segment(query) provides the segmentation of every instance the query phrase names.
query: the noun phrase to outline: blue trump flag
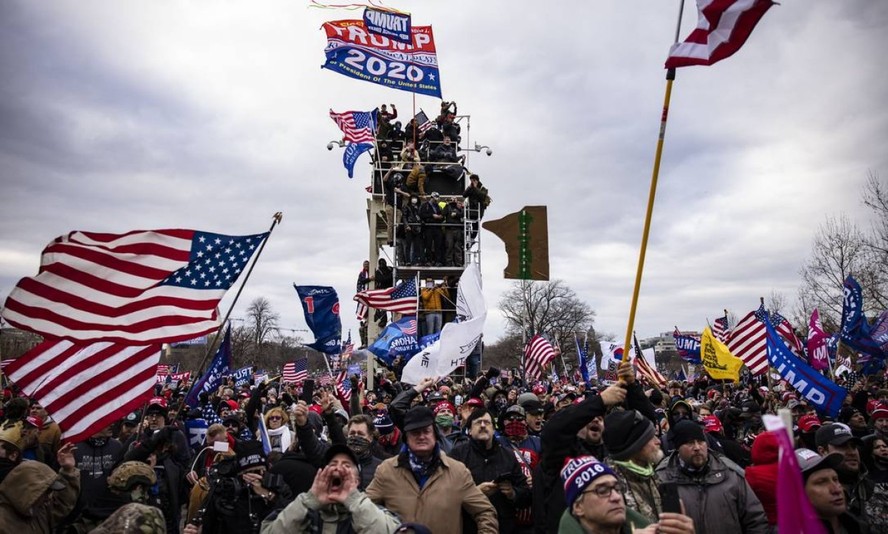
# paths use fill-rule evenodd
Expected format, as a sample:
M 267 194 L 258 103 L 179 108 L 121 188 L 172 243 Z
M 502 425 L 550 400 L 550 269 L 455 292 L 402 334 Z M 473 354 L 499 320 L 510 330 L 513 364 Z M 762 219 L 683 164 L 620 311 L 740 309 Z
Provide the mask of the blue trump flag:
M 770 365 L 777 369 L 781 377 L 796 389 L 802 397 L 812 404 L 820 411 L 833 417 L 837 416 L 847 395 L 846 389 L 839 386 L 815 370 L 791 352 L 769 321 L 763 321 L 767 331 L 767 352 Z
M 299 286 L 294 284 L 302 305 L 306 322 L 316 338 L 316 342 L 306 345 L 324 354 L 340 354 L 341 324 L 339 312 L 339 302 L 337 294 L 334 288 L 327 286 Z
M 197 406 L 200 393 L 211 393 L 216 390 L 221 383 L 224 376 L 230 373 L 231 361 L 231 347 L 230 334 L 231 330 L 229 325 L 223 340 L 218 349 L 209 368 L 206 372 L 193 386 L 186 398 L 186 404 L 192 408 Z
M 354 172 L 354 167 L 358 158 L 365 152 L 373 148 L 373 144 L 369 143 L 349 143 L 346 147 L 343 154 L 343 165 L 347 170 L 349 178 L 353 178 Z
M 439 333 L 429 335 L 419 338 L 416 320 L 415 316 L 406 316 L 397 322 L 389 323 L 377 339 L 368 348 L 385 366 L 391 368 L 395 359 L 399 357 L 408 359 L 426 346 L 431 345 L 439 337 Z
M 675 340 L 676 348 L 682 358 L 686 361 L 693 364 L 702 364 L 701 353 L 700 354 L 701 348 L 700 340 L 690 336 L 681 335 L 677 329 L 676 329 L 673 335 Z
M 585 344 L 581 346 L 577 337 L 575 339 L 578 356 L 579 370 L 584 383 L 589 384 L 592 379 L 597 380 L 597 366 L 593 357 L 591 360 L 588 356 L 588 350 Z
M 248 366 L 239 369 L 235 371 L 231 374 L 231 378 L 235 379 L 235 386 L 239 388 L 240 387 L 249 384 L 250 380 L 252 377 L 252 366 Z
M 368 31 L 375 34 L 385 36 L 408 45 L 412 44 L 411 25 L 411 15 L 407 13 L 400 13 L 368 7 L 364 10 L 363 19 L 364 24 Z
M 862 289 L 853 277 L 849 275 L 844 282 L 844 294 L 841 327 L 841 341 L 859 352 L 865 353 L 880 359 L 884 359 L 885 355 L 877 341 L 871 335 L 870 326 L 863 312 L 863 302 Z

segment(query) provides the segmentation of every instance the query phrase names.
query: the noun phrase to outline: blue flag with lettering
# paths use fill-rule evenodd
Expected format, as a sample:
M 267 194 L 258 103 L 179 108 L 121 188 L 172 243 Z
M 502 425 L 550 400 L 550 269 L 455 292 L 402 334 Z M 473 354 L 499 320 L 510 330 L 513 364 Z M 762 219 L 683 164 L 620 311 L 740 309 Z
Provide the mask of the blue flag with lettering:
M 340 354 L 341 322 L 339 312 L 339 299 L 334 288 L 327 286 L 299 286 L 294 284 L 302 305 L 306 322 L 313 333 L 316 341 L 307 346 L 325 354 Z
M 701 353 L 701 341 L 691 336 L 680 335 L 677 330 L 673 335 L 675 340 L 676 348 L 682 358 L 686 361 L 692 364 L 702 364 Z
M 231 374 L 231 378 L 235 379 L 235 386 L 239 388 L 245 385 L 248 385 L 252 376 L 252 366 L 248 366 L 239 369 L 235 371 Z
M 353 178 L 354 172 L 354 167 L 358 158 L 365 152 L 373 148 L 373 143 L 348 143 L 343 154 L 343 165 L 347 170 L 349 178 Z
M 391 368 L 395 359 L 401 357 L 407 360 L 423 348 L 433 343 L 440 335 L 439 333 L 423 336 L 420 340 L 415 316 L 406 316 L 397 322 L 389 323 L 377 339 L 368 348 L 385 366 Z
M 207 420 L 203 418 L 188 419 L 185 424 L 188 441 L 189 446 L 194 454 L 197 454 L 205 445 L 207 431 L 209 426 Z
M 849 275 L 844 282 L 844 294 L 841 324 L 841 341 L 858 352 L 862 352 L 884 360 L 885 356 L 879 342 L 875 341 L 871 335 L 870 326 L 863 312 L 863 299 L 861 287 L 853 277 Z
M 770 365 L 776 369 L 782 378 L 798 391 L 801 397 L 822 412 L 832 417 L 837 416 L 847 395 L 846 389 L 839 386 L 815 370 L 791 352 L 769 321 L 763 321 L 767 331 L 767 352 Z
M 411 27 L 411 15 L 407 13 L 399 13 L 366 7 L 363 16 L 364 24 L 369 32 L 379 35 L 385 36 L 397 41 L 407 44 L 412 44 Z
M 230 373 L 231 361 L 231 343 L 230 336 L 231 330 L 229 325 L 223 340 L 218 349 L 214 357 L 210 366 L 206 372 L 193 386 L 186 397 L 186 403 L 189 407 L 193 408 L 198 405 L 200 392 L 210 394 L 216 390 L 222 382 L 223 377 Z

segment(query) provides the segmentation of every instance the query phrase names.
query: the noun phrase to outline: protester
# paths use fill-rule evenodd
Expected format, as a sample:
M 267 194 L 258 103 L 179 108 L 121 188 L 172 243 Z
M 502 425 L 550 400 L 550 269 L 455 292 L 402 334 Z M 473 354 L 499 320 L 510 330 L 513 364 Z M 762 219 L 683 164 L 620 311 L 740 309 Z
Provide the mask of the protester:
M 841 453 L 832 453 L 822 456 L 809 449 L 797 449 L 795 453 L 802 473 L 806 495 L 826 530 L 832 534 L 844 533 L 851 534 L 866 532 L 856 517 L 849 513 L 843 487 L 836 469 L 844 461 Z
M 768 523 L 761 503 L 747 483 L 742 468 L 720 454 L 709 450 L 702 425 L 684 418 L 672 428 L 675 451 L 661 462 L 655 471 L 661 484 L 676 484 L 687 515 L 693 518 L 697 532 L 729 532 L 768 533 Z
M 80 489 L 80 474 L 75 462 L 73 444 L 68 443 L 59 448 L 56 459 L 60 469 L 57 473 L 45 464 L 35 461 L 23 461 L 11 470 L 0 485 L 0 532 L 18 534 L 47 533 L 74 509 Z
M 778 512 L 777 507 L 777 495 L 778 473 L 779 445 L 774 432 L 764 432 L 756 437 L 752 447 L 751 455 L 752 465 L 747 466 L 744 471 L 747 482 L 761 502 L 769 524 L 774 527 L 777 523 Z
M 433 528 L 436 534 L 459 534 L 463 532 L 464 523 L 461 511 L 465 511 L 475 523 L 480 534 L 498 533 L 498 524 L 495 510 L 488 499 L 475 484 L 469 470 L 461 463 L 443 454 L 436 438 L 433 412 L 425 406 L 411 408 L 404 416 L 403 422 L 406 441 L 403 451 L 397 456 L 384 461 L 377 470 L 376 475 L 367 490 L 367 494 L 374 502 L 383 506 L 400 517 L 403 521 L 414 522 Z
M 653 423 L 639 412 L 634 410 L 612 412 L 605 419 L 604 439 L 610 456 L 606 459 L 606 463 L 623 488 L 623 496 L 626 506 L 638 513 L 649 523 L 657 523 L 662 511 L 662 502 L 654 469 L 663 456 Z
M 560 473 L 567 508 L 561 516 L 557 533 L 562 534 L 594 534 L 608 532 L 618 533 L 653 534 L 659 532 L 677 534 L 694 534 L 694 525 L 690 517 L 676 513 L 662 513 L 658 523 L 649 524 L 645 518 L 632 509 L 627 507 L 622 496 L 623 490 L 622 485 L 611 470 L 592 456 L 583 456 L 569 460 Z
M 338 534 L 359 533 L 394 533 L 401 523 L 387 510 L 377 506 L 359 489 L 358 459 L 349 447 L 338 444 L 328 448 L 325 457 L 325 465 L 316 475 L 309 491 L 302 493 L 282 510 L 268 516 L 263 522 L 261 532 L 265 534 L 282 534 L 294 532 L 334 532 Z
M 866 520 L 866 502 L 872 497 L 874 490 L 874 484 L 867 476 L 866 467 L 861 463 L 859 447 L 863 444 L 849 427 L 841 423 L 831 423 L 822 426 L 816 433 L 817 452 L 821 455 L 841 454 L 843 459 L 835 468 L 842 483 L 849 512 L 858 517 Z

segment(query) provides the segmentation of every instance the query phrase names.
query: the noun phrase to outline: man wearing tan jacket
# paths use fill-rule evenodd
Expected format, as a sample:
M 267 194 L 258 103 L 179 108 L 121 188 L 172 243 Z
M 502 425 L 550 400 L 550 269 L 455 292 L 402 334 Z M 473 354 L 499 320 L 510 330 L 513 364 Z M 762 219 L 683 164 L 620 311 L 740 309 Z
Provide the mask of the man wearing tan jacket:
M 371 500 L 399 516 L 402 521 L 422 524 L 437 534 L 461 534 L 463 530 L 463 510 L 476 522 L 478 534 L 498 534 L 498 524 L 495 510 L 487 498 L 474 483 L 470 472 L 463 464 L 441 453 L 435 438 L 433 413 L 428 407 L 418 406 L 405 413 L 403 430 L 406 438 L 406 449 L 397 456 L 384 461 L 377 469 L 375 477 L 365 492 Z

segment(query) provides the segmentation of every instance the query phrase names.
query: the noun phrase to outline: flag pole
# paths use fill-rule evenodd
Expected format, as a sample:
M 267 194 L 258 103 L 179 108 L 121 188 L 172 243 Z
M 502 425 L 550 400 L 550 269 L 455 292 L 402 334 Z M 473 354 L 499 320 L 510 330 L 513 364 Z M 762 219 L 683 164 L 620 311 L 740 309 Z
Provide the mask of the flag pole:
M 673 81 L 675 77 L 675 68 L 667 69 L 665 95 L 655 156 L 645 220 L 640 248 L 635 281 L 626 332 L 622 362 L 628 361 L 628 349 L 631 345 L 631 338 L 633 330 L 641 284 L 655 198 L 666 128 Z M 681 0 L 674 42 L 678 43 L 683 10 L 684 0 Z
M 197 375 L 200 376 L 204 374 L 204 366 L 212 353 L 219 339 L 220 334 L 228 321 L 233 310 L 245 285 L 251 274 L 264 248 L 277 224 L 281 223 L 282 217 L 282 212 L 276 212 L 273 216 L 273 221 L 268 232 L 269 235 L 263 241 L 243 279 L 234 299 L 230 305 L 226 314 L 215 334 L 211 343 L 209 344 L 208 349 L 199 366 Z

